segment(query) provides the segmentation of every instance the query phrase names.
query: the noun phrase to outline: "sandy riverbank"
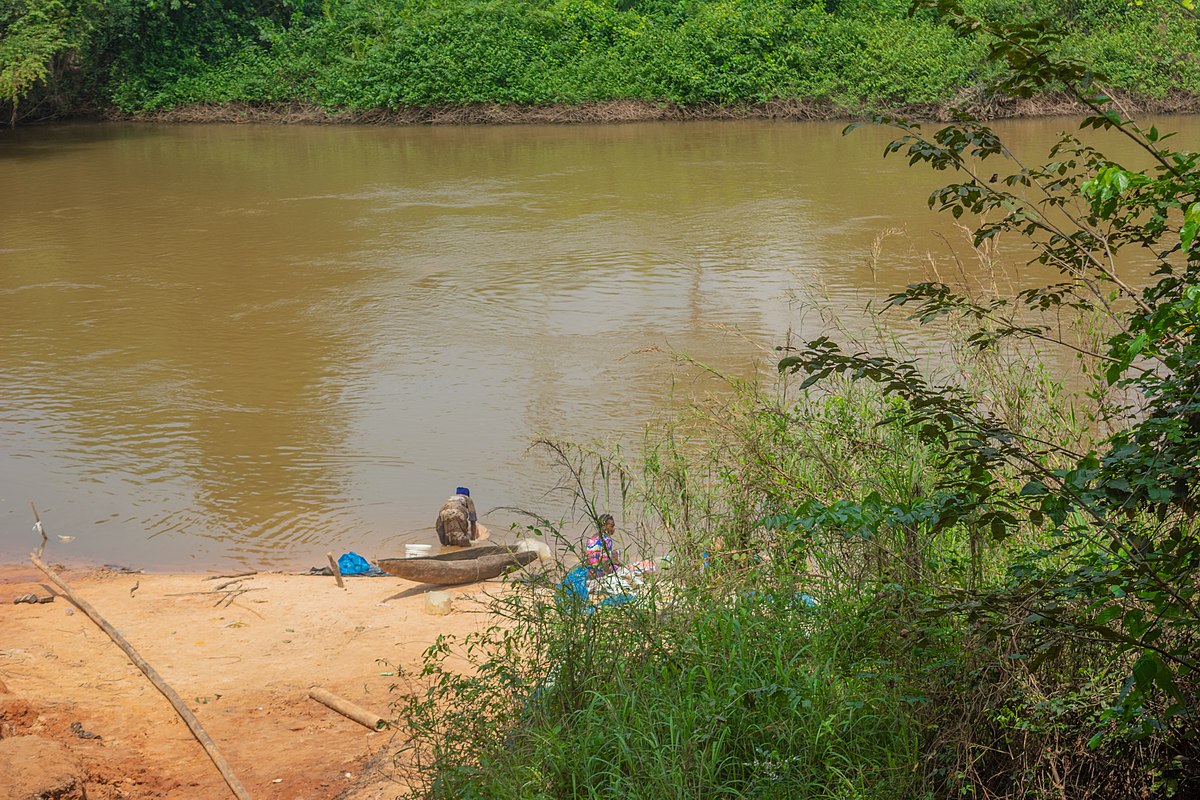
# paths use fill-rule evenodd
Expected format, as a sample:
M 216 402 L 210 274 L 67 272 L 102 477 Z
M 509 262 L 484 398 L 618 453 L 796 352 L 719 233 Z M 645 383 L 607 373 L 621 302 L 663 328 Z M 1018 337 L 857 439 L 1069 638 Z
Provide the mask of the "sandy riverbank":
M 237 595 L 211 593 L 228 579 L 212 580 L 209 574 L 149 574 L 74 568 L 60 572 L 75 592 L 107 619 L 186 701 L 252 798 L 368 800 L 403 795 L 403 765 L 394 764 L 396 738 L 391 732 L 373 732 L 307 697 L 311 687 L 321 687 L 386 718 L 395 696 L 389 663 L 414 666 L 439 633 L 462 635 L 492 622 L 484 603 L 503 586 L 496 581 L 453 587 L 453 613 L 443 617 L 424 613 L 424 594 L 430 587 L 395 578 L 347 578 L 341 590 L 332 577 L 260 572 L 231 587 L 248 590 Z M 0 800 L 16 797 L 23 780 L 53 768 L 52 757 L 5 765 L 5 748 L 16 753 L 17 737 L 40 737 L 63 745 L 58 751 L 83 782 L 87 798 L 173 798 L 199 800 L 232 796 L 222 777 L 170 704 L 109 637 L 70 602 L 32 565 L 0 566 Z M 14 604 L 13 599 L 29 593 L 56 596 L 52 603 Z M 78 728 L 101 738 L 80 738 Z

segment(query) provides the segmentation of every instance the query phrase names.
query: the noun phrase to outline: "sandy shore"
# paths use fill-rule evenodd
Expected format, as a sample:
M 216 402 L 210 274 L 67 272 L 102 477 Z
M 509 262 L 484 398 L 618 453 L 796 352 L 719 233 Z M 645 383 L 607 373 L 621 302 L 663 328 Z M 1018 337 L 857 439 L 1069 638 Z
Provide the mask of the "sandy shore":
M 414 666 L 439 633 L 463 635 L 492 622 L 484 603 L 503 586 L 496 581 L 453 587 L 453 611 L 448 617 L 426 614 L 424 593 L 432 588 L 396 578 L 346 578 L 343 590 L 329 577 L 259 572 L 214 594 L 230 578 L 214 579 L 209 574 L 142 574 L 100 569 L 62 569 L 61 576 L 133 645 L 190 707 L 252 798 L 364 800 L 404 795 L 403 765 L 394 763 L 395 734 L 372 731 L 309 698 L 309 689 L 318 686 L 386 718 L 395 696 L 392 664 Z M 18 744 L 49 746 L 75 774 L 90 800 L 113 798 L 224 798 L 233 796 L 215 766 L 172 707 L 114 642 L 31 565 L 0 566 L 0 800 L 21 797 L 25 780 L 48 780 L 57 758 L 23 756 Z M 28 593 L 56 598 L 45 604 L 12 603 Z M 82 739 L 79 730 L 100 736 Z

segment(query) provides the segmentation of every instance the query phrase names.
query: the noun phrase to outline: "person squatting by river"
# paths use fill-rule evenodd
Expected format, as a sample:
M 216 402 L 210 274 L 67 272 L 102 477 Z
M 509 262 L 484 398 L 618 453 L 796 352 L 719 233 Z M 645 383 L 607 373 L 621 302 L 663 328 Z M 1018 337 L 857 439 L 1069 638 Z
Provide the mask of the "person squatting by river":
M 469 546 L 473 542 L 486 537 L 486 528 L 477 524 L 477 515 L 474 503 L 467 487 L 458 487 L 455 494 L 444 502 L 439 512 L 436 523 L 436 529 L 439 540 L 443 546 Z
M 615 543 L 613 536 L 615 532 L 615 520 L 611 514 L 604 514 L 597 517 L 598 533 L 588 538 L 585 544 L 585 559 L 589 569 L 593 575 L 602 575 L 615 572 L 620 565 L 621 554 Z

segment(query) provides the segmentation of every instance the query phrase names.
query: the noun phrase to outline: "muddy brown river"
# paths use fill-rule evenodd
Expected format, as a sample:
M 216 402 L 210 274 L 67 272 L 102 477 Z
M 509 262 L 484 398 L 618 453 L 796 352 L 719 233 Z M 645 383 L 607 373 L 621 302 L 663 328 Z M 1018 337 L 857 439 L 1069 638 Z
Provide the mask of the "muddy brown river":
M 840 124 L 759 121 L 598 126 L 408 128 L 82 124 L 0 131 L 0 558 L 21 559 L 36 545 L 30 501 L 36 503 L 51 537 L 49 560 L 179 568 L 302 567 L 323 563 L 325 551 L 399 556 L 405 542 L 431 542 L 437 506 L 457 485 L 468 485 L 494 532 L 524 520 L 512 507 L 570 516 L 569 498 L 553 491 L 561 476 L 528 447 L 539 436 L 622 444 L 634 453 L 646 426 L 723 385 L 675 353 L 739 377 L 770 371 L 771 349 L 793 335 L 819 334 L 834 315 L 860 326 L 863 305 L 928 274 L 927 252 L 947 265 L 953 248 L 970 271 L 979 265 L 949 219 L 926 210 L 925 198 L 941 177 L 880 156 L 890 133 L 866 128 L 843 138 Z M 1022 148 L 1041 153 L 1069 119 L 998 125 Z M 892 332 L 918 352 L 937 354 L 937 340 L 895 321 Z M 1037 281 L 1015 245 L 1007 281 Z M 1157 121 L 1193 140 L 1200 127 L 1192 117 Z

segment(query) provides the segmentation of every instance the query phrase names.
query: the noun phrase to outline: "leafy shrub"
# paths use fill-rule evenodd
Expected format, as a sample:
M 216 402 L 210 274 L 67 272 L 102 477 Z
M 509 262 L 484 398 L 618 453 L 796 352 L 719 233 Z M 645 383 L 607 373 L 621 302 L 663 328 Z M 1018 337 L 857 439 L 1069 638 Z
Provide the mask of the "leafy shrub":
M 291 0 L 152 3 L 139 0 L 54 0 L 49 5 L 7 0 L 0 10 L 0 75 L 9 107 L 26 94 L 72 83 L 97 100 L 131 111 L 197 102 L 308 102 L 331 108 L 391 108 L 448 103 L 575 103 L 629 98 L 683 104 L 740 103 L 792 98 L 829 101 L 851 111 L 916 103 L 943 104 L 989 80 L 980 37 L 968 31 L 953 32 L 927 8 L 908 17 L 903 3 L 718 0 L 414 0 Z M 1061 3 L 1056 0 L 976 0 L 972 7 L 984 18 L 1029 20 L 1047 16 L 1066 20 L 1073 31 L 1060 48 L 1110 75 L 1116 87 L 1154 98 L 1172 90 L 1197 91 L 1196 21 L 1169 0 L 1133 7 L 1119 0 Z

